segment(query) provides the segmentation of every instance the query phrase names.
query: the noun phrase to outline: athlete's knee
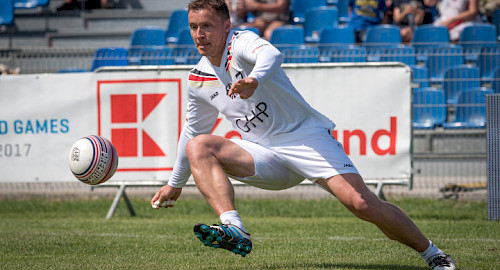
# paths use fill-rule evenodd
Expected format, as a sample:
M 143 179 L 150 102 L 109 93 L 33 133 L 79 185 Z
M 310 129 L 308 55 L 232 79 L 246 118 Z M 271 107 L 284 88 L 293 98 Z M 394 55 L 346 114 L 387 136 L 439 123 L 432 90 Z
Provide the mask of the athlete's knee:
M 383 208 L 383 203 L 374 195 L 363 195 L 359 194 L 351 199 L 351 203 L 348 207 L 351 211 L 354 214 L 358 217 L 366 221 L 372 222 L 376 222 L 381 216 L 381 205 Z
M 194 160 L 206 157 L 208 155 L 209 155 L 213 154 L 211 143 L 212 139 L 211 141 L 212 136 L 208 135 L 200 135 L 195 137 L 188 141 L 186 145 L 186 153 L 188 157 L 190 160 Z

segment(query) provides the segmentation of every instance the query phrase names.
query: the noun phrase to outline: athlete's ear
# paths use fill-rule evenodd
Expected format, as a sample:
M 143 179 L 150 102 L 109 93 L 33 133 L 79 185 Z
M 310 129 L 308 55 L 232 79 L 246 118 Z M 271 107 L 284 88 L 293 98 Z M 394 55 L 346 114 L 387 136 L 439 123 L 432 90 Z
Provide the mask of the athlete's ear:
M 227 35 L 230 31 L 231 29 L 231 22 L 229 18 L 225 21 L 225 31 Z

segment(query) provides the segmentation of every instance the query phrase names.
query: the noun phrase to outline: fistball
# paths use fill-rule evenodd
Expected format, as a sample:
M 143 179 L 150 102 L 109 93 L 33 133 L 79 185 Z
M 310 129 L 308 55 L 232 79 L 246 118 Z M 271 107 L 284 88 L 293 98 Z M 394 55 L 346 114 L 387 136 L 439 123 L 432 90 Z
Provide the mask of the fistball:
M 76 178 L 85 184 L 96 185 L 103 183 L 110 179 L 116 171 L 118 164 L 118 156 L 115 148 L 110 141 L 102 137 L 94 135 L 81 138 L 75 142 L 71 148 L 69 155 L 69 165 L 70 169 Z

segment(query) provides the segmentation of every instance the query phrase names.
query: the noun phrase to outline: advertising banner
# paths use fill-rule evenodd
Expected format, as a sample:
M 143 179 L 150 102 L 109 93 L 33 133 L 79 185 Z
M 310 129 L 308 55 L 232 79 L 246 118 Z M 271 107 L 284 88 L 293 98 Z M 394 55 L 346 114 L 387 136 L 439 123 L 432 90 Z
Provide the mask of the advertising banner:
M 117 149 L 119 160 L 118 170 L 110 181 L 167 180 L 175 161 L 177 140 L 185 120 L 186 100 L 185 86 L 189 67 L 172 67 L 129 69 L 87 73 L 41 74 L 0 77 L 0 182 L 76 181 L 68 168 L 68 158 L 71 145 L 81 137 L 95 134 L 110 139 Z M 361 65 L 345 64 L 323 64 L 317 65 L 284 65 L 284 69 L 298 90 L 312 106 L 332 119 L 337 125 L 334 135 L 342 144 L 365 179 L 408 179 L 411 175 L 411 90 L 410 86 L 411 72 L 407 66 L 396 64 L 365 64 Z M 211 133 L 233 139 L 239 137 L 239 133 L 221 115 Z

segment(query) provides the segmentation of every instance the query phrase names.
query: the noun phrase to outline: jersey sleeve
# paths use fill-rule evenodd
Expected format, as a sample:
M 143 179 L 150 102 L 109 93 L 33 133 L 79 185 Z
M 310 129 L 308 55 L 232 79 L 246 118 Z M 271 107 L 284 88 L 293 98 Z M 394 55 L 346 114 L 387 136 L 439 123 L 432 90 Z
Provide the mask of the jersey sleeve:
M 263 82 L 268 78 L 272 77 L 280 68 L 283 61 L 283 56 L 279 50 L 266 40 L 253 33 L 248 33 L 240 38 L 236 38 L 233 50 L 236 57 L 241 57 L 246 61 L 254 65 L 254 66 L 248 77 L 253 77 L 258 80 L 259 84 Z
M 177 188 L 182 188 L 188 180 L 191 174 L 190 164 L 186 152 L 186 146 L 189 140 L 201 134 L 209 134 L 211 131 L 217 119 L 218 113 L 217 109 L 196 96 L 193 89 L 188 86 L 188 99 L 187 116 L 186 114 L 187 121 L 185 124 L 181 133 L 177 147 L 177 155 L 173 170 L 168 183 L 171 186 Z

